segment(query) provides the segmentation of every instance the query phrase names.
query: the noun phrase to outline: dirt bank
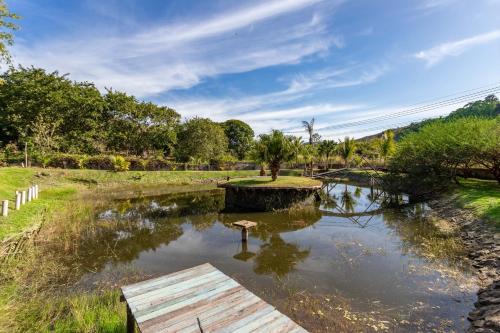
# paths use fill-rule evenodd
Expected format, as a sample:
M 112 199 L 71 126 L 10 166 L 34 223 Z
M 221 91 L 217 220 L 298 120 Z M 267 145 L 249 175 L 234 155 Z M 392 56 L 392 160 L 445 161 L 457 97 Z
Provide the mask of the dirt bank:
M 464 244 L 468 258 L 476 271 L 479 282 L 481 288 L 478 292 L 478 299 L 473 310 L 469 314 L 468 318 L 471 323 L 468 332 L 481 333 L 487 333 L 500 332 L 500 233 L 498 229 L 476 217 L 471 211 L 465 209 L 457 208 L 455 203 L 456 199 L 453 195 L 446 198 L 442 198 L 430 201 L 429 204 L 433 209 L 433 213 L 436 218 L 446 220 L 455 230 L 462 240 Z

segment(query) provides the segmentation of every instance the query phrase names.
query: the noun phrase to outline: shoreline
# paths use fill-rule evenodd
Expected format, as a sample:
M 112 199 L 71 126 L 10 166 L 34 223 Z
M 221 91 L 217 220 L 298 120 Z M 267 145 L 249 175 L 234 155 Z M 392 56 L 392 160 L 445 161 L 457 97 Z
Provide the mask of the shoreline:
M 470 311 L 468 315 L 470 326 L 467 332 L 472 333 L 492 333 L 500 331 L 500 231 L 485 221 L 475 216 L 473 212 L 467 209 L 456 207 L 454 195 L 446 198 L 442 197 L 431 200 L 428 203 L 433 211 L 432 216 L 437 218 L 446 220 L 454 229 L 456 234 L 462 242 L 466 251 L 467 256 L 466 258 L 474 269 L 480 288 L 477 293 L 478 300 L 474 303 L 475 308 Z

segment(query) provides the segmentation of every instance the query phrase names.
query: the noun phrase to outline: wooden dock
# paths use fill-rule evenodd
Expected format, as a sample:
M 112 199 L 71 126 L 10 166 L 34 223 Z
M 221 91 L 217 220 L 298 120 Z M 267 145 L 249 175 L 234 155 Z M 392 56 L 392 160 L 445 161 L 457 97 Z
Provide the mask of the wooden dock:
M 127 332 L 133 332 L 136 323 L 141 333 L 158 332 L 294 332 L 308 332 L 300 326 L 213 266 L 207 263 L 202 265 L 157 278 L 122 287 L 123 298 L 127 303 Z

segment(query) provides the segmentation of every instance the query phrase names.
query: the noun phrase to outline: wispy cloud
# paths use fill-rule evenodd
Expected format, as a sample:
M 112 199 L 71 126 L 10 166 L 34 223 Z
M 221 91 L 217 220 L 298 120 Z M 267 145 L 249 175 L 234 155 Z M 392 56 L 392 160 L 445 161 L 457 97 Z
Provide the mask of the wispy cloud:
M 468 49 L 474 46 L 491 42 L 500 39 L 500 30 L 495 30 L 490 32 L 478 35 L 468 38 L 456 41 L 443 43 L 430 49 L 421 51 L 413 55 L 416 58 L 425 61 L 428 67 L 434 66 L 440 62 L 445 58 L 451 56 L 459 56 Z
M 419 4 L 417 8 L 420 10 L 428 11 L 447 6 L 457 1 L 458 0 L 419 0 Z
M 194 98 L 173 100 L 169 97 L 168 104 L 180 112 L 183 116 L 188 118 L 196 116 L 209 117 L 217 121 L 222 121 L 232 118 L 236 118 L 248 122 L 254 129 L 256 133 L 264 133 L 273 128 L 278 129 L 294 129 L 306 117 L 322 117 L 326 119 L 333 117 L 337 120 L 361 111 L 365 112 L 367 107 L 361 103 L 346 103 L 310 102 L 309 98 L 324 90 L 350 87 L 367 84 L 374 82 L 387 70 L 387 66 L 362 66 L 358 64 L 339 69 L 329 68 L 303 74 L 297 74 L 291 77 L 282 78 L 281 81 L 286 83 L 286 87 L 282 90 L 265 94 L 231 97 L 209 98 Z
M 341 36 L 333 36 L 327 32 L 326 26 L 318 12 L 317 6 L 334 6 L 342 1 L 325 3 L 320 0 L 294 0 L 261 2 L 256 5 L 230 9 L 207 18 L 192 18 L 184 22 L 168 23 L 128 34 L 115 35 L 81 34 L 57 40 L 45 40 L 29 45 L 19 42 L 12 53 L 18 62 L 26 65 L 30 64 L 71 74 L 73 79 L 94 81 L 99 88 L 111 87 L 144 97 L 179 88 L 189 88 L 202 82 L 205 78 L 227 73 L 239 73 L 276 65 L 298 63 L 305 57 L 328 51 L 332 47 L 341 46 Z

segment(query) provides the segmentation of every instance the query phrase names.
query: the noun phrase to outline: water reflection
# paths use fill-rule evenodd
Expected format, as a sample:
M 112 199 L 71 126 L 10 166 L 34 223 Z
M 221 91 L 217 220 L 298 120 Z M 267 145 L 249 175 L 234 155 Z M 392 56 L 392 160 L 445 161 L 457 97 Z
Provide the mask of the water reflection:
M 406 196 L 391 197 L 376 188 L 331 183 L 324 186 L 321 206 L 287 211 L 237 214 L 220 213 L 224 201 L 223 192 L 213 191 L 133 199 L 118 201 L 99 214 L 95 234 L 87 236 L 80 245 L 83 250 L 78 260 L 94 272 L 86 275 L 85 280 L 98 280 L 103 277 L 99 272 L 114 272 L 127 263 L 150 275 L 165 274 L 209 261 L 228 274 L 240 277 L 240 281 L 259 290 L 275 286 L 286 278 L 303 290 L 322 295 L 333 293 L 351 299 L 352 303 L 369 311 L 374 301 L 392 309 L 410 310 L 416 302 L 431 305 L 436 313 L 458 325 L 460 314 L 467 312 L 473 298 L 468 298 L 474 293 L 461 289 L 468 272 L 459 259 L 459 251 L 447 237 L 439 233 L 425 219 L 429 208 L 424 204 L 409 204 Z M 232 227 L 233 222 L 244 219 L 257 222 L 257 227 L 250 229 L 249 243 L 241 243 L 240 231 Z M 391 208 L 396 203 L 405 203 L 403 207 Z M 447 270 L 456 269 L 454 275 Z

